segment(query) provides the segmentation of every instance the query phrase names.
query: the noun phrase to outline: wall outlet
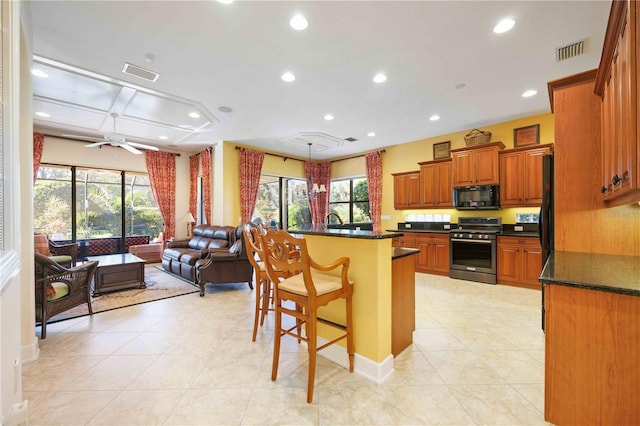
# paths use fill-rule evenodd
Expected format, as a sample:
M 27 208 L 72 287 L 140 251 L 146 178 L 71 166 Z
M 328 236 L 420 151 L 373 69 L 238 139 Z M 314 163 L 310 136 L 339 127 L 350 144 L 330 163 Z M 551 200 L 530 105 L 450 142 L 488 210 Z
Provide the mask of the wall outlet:
M 451 228 L 450 224 L 445 224 L 444 226 L 443 224 L 443 229 L 446 230 L 450 230 Z
M 514 226 L 514 231 L 522 231 L 524 230 L 523 226 Z
M 381 215 L 381 220 L 390 220 L 390 215 Z
M 409 229 L 411 228 L 411 224 L 409 223 L 405 223 L 405 229 Z

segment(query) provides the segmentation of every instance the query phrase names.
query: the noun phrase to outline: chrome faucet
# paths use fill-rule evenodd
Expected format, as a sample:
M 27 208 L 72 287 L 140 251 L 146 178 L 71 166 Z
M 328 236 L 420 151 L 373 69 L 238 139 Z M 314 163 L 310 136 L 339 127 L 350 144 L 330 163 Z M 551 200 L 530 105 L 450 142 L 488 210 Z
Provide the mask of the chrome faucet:
M 325 220 L 327 225 L 329 225 L 330 218 L 331 216 L 335 216 L 339 222 L 340 225 L 343 225 L 344 223 L 340 216 L 335 212 L 331 212 L 327 214 Z

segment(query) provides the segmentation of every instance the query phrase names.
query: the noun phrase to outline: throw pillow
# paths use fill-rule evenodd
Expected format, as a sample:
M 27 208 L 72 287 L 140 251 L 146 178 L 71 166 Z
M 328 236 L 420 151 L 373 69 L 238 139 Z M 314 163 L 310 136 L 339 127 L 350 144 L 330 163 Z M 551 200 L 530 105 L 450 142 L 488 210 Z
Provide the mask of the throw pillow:
M 34 234 L 34 247 L 35 251 L 45 256 L 50 256 L 50 252 L 49 248 L 48 239 L 46 234 Z

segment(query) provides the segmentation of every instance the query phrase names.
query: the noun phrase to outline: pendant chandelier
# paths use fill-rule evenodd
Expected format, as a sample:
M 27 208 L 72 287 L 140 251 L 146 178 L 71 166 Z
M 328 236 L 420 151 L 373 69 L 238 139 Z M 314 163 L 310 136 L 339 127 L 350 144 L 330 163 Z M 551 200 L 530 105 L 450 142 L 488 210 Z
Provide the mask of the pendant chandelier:
M 323 184 L 318 185 L 318 183 L 313 183 L 311 173 L 307 174 L 307 181 L 308 197 L 310 202 L 317 197 L 318 193 L 326 193 L 326 186 Z M 308 143 L 309 155 L 308 157 L 309 161 L 309 169 L 311 169 L 311 149 L 312 143 Z

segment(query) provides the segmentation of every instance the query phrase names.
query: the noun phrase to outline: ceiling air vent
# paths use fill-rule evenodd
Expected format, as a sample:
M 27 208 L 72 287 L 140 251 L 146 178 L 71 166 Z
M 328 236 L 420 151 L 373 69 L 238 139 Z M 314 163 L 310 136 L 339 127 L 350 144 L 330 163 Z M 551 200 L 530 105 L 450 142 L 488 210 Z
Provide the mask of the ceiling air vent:
M 353 142 L 357 141 L 358 139 L 351 137 L 347 137 L 349 138 L 345 138 L 346 141 Z
M 158 73 L 145 69 L 129 63 L 125 63 L 124 68 L 123 66 L 122 72 L 152 82 L 156 82 L 159 77 Z
M 556 61 L 558 62 L 578 56 L 585 53 L 586 38 L 577 42 L 573 43 L 557 48 L 556 49 Z

